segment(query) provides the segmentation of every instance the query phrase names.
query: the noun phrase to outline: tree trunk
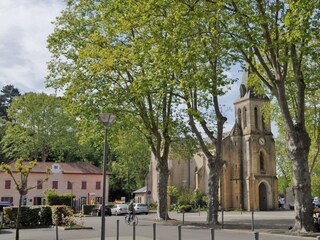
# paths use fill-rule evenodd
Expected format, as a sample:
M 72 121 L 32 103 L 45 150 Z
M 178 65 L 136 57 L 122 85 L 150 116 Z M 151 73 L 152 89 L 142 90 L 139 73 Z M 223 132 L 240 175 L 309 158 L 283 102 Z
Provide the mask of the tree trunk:
M 218 220 L 219 202 L 219 185 L 222 166 L 222 161 L 218 161 L 220 160 L 216 158 L 218 157 L 209 157 L 208 160 L 209 174 L 208 185 L 209 189 L 208 194 L 208 206 L 207 223 L 210 224 L 214 225 L 218 224 Z
M 19 240 L 19 235 L 20 223 L 21 213 L 21 209 L 23 196 L 24 195 L 20 192 L 19 191 L 20 195 L 18 209 L 16 221 L 16 233 L 15 240 Z
M 157 209 L 158 218 L 161 220 L 167 220 L 169 219 L 168 212 L 167 193 L 168 178 L 169 174 L 168 165 L 168 159 L 163 157 L 157 162 L 159 163 L 157 169 L 158 173 L 159 171 L 159 176 L 157 185 L 158 197 L 159 199 Z
M 310 139 L 306 131 L 297 129 L 295 132 L 289 132 L 286 147 L 287 153 L 293 163 L 294 187 L 293 185 L 295 198 L 294 204 L 295 224 L 292 231 L 305 232 L 314 231 L 313 216 L 313 207 L 311 199 L 311 184 L 310 175 L 308 167 L 308 157 L 310 146 Z

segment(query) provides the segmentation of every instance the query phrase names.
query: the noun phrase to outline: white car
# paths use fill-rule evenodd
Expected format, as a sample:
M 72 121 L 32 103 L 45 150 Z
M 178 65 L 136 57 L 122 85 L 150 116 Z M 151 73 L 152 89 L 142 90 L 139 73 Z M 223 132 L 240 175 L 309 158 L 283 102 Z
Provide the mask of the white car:
M 126 204 L 115 204 L 111 209 L 112 214 L 115 215 L 127 214 L 128 210 L 128 205 Z
M 146 204 L 142 203 L 134 203 L 134 207 L 136 215 L 137 214 L 142 214 L 140 213 L 148 214 L 149 210 L 148 211 L 148 206 Z

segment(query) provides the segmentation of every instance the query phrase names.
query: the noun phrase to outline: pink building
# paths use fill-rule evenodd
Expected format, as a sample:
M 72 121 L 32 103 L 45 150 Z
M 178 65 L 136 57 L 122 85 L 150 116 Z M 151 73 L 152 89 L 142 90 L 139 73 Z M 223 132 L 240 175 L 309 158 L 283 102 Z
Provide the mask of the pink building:
M 45 189 L 55 189 L 58 194 L 62 194 L 69 193 L 74 195 L 75 197 L 73 205 L 78 207 L 83 204 L 89 204 L 100 203 L 102 202 L 103 170 L 91 164 L 85 163 L 65 163 L 43 162 L 38 162 L 37 166 L 33 168 L 28 178 L 28 187 L 37 186 L 36 188 L 30 190 L 24 195 L 23 204 L 26 205 L 41 205 L 45 204 L 44 193 Z M 19 199 L 19 194 L 15 187 L 14 181 L 10 176 L 1 171 L 0 172 L 0 200 L 13 202 L 14 205 L 18 205 Z M 106 203 L 108 202 L 109 196 L 109 178 L 111 173 L 107 171 L 106 184 Z M 47 166 L 51 170 L 48 181 L 40 184 L 42 180 L 46 178 L 46 170 Z M 11 168 L 15 173 L 14 163 L 13 161 L 11 164 Z M 16 179 L 20 179 L 19 175 Z

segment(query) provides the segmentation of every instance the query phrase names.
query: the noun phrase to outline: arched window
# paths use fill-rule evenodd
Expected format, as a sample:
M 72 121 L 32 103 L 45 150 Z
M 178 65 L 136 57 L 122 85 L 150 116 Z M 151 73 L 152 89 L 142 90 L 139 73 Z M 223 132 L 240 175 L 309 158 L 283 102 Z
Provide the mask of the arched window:
M 260 152 L 259 156 L 260 164 L 260 172 L 265 172 L 265 167 L 264 156 L 263 152 Z
M 245 106 L 243 109 L 243 128 L 246 128 L 247 126 L 247 119 L 246 121 L 247 115 L 247 110 Z
M 265 119 L 264 114 L 262 114 L 262 129 L 265 130 L 266 130 Z
M 238 112 L 238 123 L 241 127 L 241 110 L 239 107 Z
M 258 129 L 258 110 L 256 106 L 254 109 L 255 124 L 255 128 Z

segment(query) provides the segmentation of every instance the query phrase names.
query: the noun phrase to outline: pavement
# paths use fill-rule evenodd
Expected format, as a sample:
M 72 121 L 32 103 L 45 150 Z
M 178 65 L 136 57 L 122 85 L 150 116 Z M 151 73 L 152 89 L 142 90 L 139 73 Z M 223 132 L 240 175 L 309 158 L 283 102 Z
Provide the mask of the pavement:
M 303 233 L 297 234 L 290 231 L 294 224 L 294 211 L 290 210 L 280 209 L 281 210 L 269 211 L 258 211 L 254 212 L 242 211 L 229 211 L 219 212 L 218 220 L 220 224 L 215 226 L 206 224 L 207 212 L 187 213 L 183 214 L 183 213 L 170 212 L 170 216 L 173 220 L 163 221 L 155 221 L 159 224 L 181 225 L 185 228 L 191 227 L 206 228 L 213 228 L 217 230 L 229 230 L 258 232 L 261 233 L 282 235 L 291 236 L 295 236 L 310 237 L 314 239 L 318 237 L 320 238 L 320 232 L 310 233 Z
M 320 233 L 310 233 L 298 235 L 290 232 L 289 228 L 293 226 L 294 222 L 294 212 L 289 210 L 280 210 L 278 211 L 244 212 L 237 211 L 219 212 L 219 225 L 214 226 L 206 224 L 207 212 L 182 213 L 170 212 L 169 215 L 171 219 L 166 221 L 162 221 L 156 220 L 156 214 L 152 213 L 148 215 L 139 215 L 139 228 L 149 229 L 151 232 L 143 236 L 140 235 L 135 238 L 138 240 L 152 240 L 152 226 L 155 222 L 160 240 L 160 234 L 169 234 L 170 230 L 175 232 L 179 225 L 182 226 L 184 236 L 189 240 L 192 234 L 200 233 L 203 230 L 207 232 L 213 228 L 217 239 L 243 239 L 239 234 L 245 234 L 252 239 L 259 239 L 254 234 L 259 233 L 261 240 L 268 239 L 300 239 L 316 239 L 320 237 Z M 50 239 L 44 235 L 49 231 L 54 231 L 51 229 L 47 230 L 41 230 L 20 232 L 23 234 L 23 239 L 46 239 Z M 75 236 L 65 235 L 62 239 L 66 240 L 75 239 L 88 240 L 100 240 L 99 235 L 91 236 L 85 236 L 86 232 L 79 231 L 73 233 L 73 235 L 78 234 L 79 238 Z M 132 231 L 125 232 L 125 226 L 121 230 L 121 240 L 133 240 Z M 99 231 L 100 223 L 100 218 L 91 217 L 87 217 L 89 227 L 96 221 L 95 230 Z M 123 221 L 122 217 L 116 217 L 107 218 L 107 223 L 114 222 L 120 218 L 120 223 L 125 225 Z M 0 234 L 0 240 L 8 240 L 10 236 L 14 237 L 14 233 L 8 234 Z M 43 238 L 34 238 L 34 235 L 26 235 L 32 232 L 39 234 L 43 234 Z M 109 240 L 117 240 L 114 234 L 105 238 Z M 229 235 L 233 238 L 224 238 L 220 235 Z M 46 236 L 52 236 L 52 232 Z M 107 228 L 110 230 L 110 224 Z

